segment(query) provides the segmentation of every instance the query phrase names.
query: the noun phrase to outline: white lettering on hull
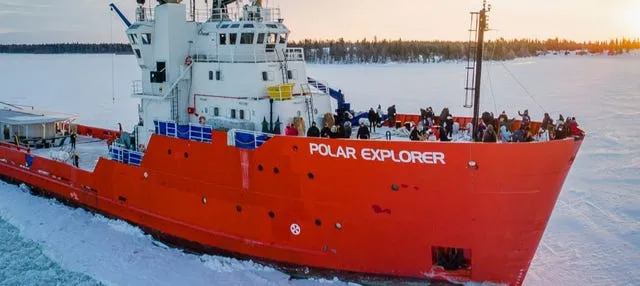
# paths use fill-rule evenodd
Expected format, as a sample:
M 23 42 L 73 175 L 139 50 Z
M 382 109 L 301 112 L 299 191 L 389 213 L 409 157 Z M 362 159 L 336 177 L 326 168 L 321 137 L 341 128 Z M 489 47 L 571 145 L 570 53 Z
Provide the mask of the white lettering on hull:
M 389 161 L 397 163 L 414 164 L 419 164 L 446 165 L 445 158 L 445 154 L 441 152 L 428 152 L 403 150 L 399 151 L 386 149 L 363 148 L 357 152 L 356 148 L 347 146 L 333 146 L 326 144 L 310 143 L 310 154 L 327 157 L 356 160 L 361 159 L 367 161 L 374 161 L 385 162 Z

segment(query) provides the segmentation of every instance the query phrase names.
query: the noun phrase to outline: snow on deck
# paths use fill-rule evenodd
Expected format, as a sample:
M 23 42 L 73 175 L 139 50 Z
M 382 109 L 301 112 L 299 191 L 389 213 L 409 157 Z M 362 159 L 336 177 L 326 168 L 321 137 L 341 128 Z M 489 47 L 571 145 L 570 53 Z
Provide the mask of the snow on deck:
M 100 157 L 108 158 L 108 146 L 106 140 L 97 139 L 92 137 L 78 136 L 77 138 L 75 151 L 79 156 L 79 168 L 92 172 L 95 168 Z M 32 153 L 39 156 L 64 162 L 70 165 L 73 165 L 72 155 L 74 154 L 69 140 L 67 139 L 64 145 L 59 147 L 46 148 L 42 149 L 32 149 Z

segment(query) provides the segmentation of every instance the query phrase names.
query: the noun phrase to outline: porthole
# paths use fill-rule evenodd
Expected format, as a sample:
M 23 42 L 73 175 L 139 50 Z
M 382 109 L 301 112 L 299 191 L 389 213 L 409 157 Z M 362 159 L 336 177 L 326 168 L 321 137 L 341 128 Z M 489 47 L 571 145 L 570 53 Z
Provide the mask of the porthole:
M 275 213 L 273 211 L 269 211 L 269 214 L 268 214 L 270 218 L 274 218 L 275 217 Z

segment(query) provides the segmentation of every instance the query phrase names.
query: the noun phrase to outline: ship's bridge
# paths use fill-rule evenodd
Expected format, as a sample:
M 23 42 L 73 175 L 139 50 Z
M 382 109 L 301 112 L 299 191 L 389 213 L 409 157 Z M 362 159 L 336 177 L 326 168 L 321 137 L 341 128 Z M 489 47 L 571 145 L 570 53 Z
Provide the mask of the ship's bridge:
M 199 37 L 194 50 L 194 61 L 199 62 L 233 62 L 245 63 L 293 61 L 304 61 L 304 54 L 302 48 L 287 48 L 287 43 L 289 32 L 288 28 L 281 23 L 277 22 L 239 21 L 222 21 L 205 23 L 199 33 Z

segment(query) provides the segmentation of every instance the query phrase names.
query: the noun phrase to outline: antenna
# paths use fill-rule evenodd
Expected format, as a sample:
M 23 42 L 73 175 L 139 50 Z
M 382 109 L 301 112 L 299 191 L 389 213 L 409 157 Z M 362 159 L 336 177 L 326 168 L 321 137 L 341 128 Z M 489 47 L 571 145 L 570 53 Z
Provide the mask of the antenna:
M 483 8 L 478 14 L 479 20 L 477 32 L 478 33 L 477 38 L 476 52 L 475 77 L 474 98 L 473 105 L 474 109 L 473 118 L 473 135 L 474 141 L 478 141 L 477 134 L 479 124 L 480 102 L 481 79 L 482 71 L 483 56 L 484 46 L 484 34 L 488 27 L 487 22 L 487 0 L 483 0 Z

